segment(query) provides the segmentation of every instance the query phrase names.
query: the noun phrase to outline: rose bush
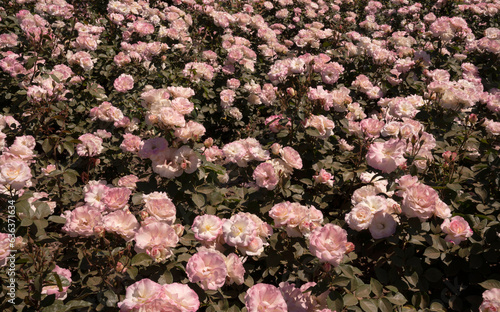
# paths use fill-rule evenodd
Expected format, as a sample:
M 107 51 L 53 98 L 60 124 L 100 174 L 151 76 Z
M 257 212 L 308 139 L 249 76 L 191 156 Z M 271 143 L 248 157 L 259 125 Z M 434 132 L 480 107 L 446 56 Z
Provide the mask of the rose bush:
M 0 271 L 2 290 L 1 310 L 25 311 L 490 311 L 498 309 L 499 272 L 500 100 L 498 1 L 397 1 L 351 0 L 257 1 L 13 0 L 0 4 L 0 97 L 2 104 L 0 114 Z

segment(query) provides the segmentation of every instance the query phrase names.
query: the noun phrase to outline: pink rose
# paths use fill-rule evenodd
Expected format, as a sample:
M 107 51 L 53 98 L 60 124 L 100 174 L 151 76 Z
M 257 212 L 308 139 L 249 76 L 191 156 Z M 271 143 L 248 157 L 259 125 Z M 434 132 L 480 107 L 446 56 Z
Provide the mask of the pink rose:
M 436 203 L 440 200 L 437 191 L 430 187 L 421 183 L 415 183 L 407 189 L 403 194 L 402 211 L 406 216 L 410 217 L 418 217 L 422 221 L 423 221 L 431 217 L 435 212 L 436 207 Z
M 132 76 L 127 74 L 122 74 L 117 78 L 116 78 L 113 84 L 114 88 L 119 92 L 126 92 L 134 88 L 134 80 Z
M 291 147 L 284 147 L 281 151 L 281 156 L 286 163 L 291 167 L 297 169 L 302 169 L 303 163 L 302 165 L 302 160 L 299 153 L 294 149 Z
M 55 299 L 58 300 L 64 300 L 67 296 L 67 292 L 72 281 L 71 277 L 71 273 L 70 270 L 62 268 L 57 265 L 56 265 L 52 272 L 58 275 L 61 280 L 62 286 L 63 284 L 62 291 L 60 291 L 58 286 L 56 285 L 43 286 L 41 293 L 44 294 L 48 295 L 55 294 Z
M 179 239 L 174 229 L 169 225 L 163 222 L 154 221 L 148 224 L 142 225 L 135 235 L 135 239 L 136 243 L 135 247 L 135 251 L 139 253 L 144 252 L 150 255 L 157 263 L 169 258 L 172 254 L 171 248 L 175 247 Z
M 448 235 L 444 239 L 455 244 L 460 244 L 461 241 L 465 241 L 469 237 L 473 236 L 473 232 L 468 223 L 463 217 L 455 216 L 450 219 L 445 219 L 441 225 L 442 231 Z
M 66 222 L 62 229 L 72 237 L 82 236 L 87 237 L 94 235 L 94 227 L 102 226 L 101 213 L 98 209 L 83 205 L 85 206 L 80 206 L 71 211 L 64 211 L 64 217 L 66 218 Z
M 92 134 L 88 133 L 83 135 L 81 135 L 78 139 L 83 142 L 79 144 L 76 147 L 77 154 L 80 156 L 84 156 L 93 157 L 98 155 L 102 152 L 103 148 L 102 144 L 103 140 L 100 138 Z
M 224 257 L 220 252 L 202 247 L 201 247 L 198 252 L 189 259 L 185 269 L 190 282 L 194 283 L 199 282 L 201 283 L 201 288 L 205 290 L 216 290 L 224 285 L 228 273 Z
M 479 309 L 480 312 L 495 312 L 500 311 L 500 288 L 494 288 L 487 290 L 482 294 L 483 300 L 483 301 Z
M 198 310 L 200 305 L 199 298 L 195 291 L 194 291 L 187 285 L 178 283 L 164 284 L 160 295 L 162 302 L 162 309 L 165 309 L 165 311 L 194 312 Z
M 222 232 L 222 226 L 223 222 L 219 217 L 212 215 L 201 215 L 203 216 L 198 216 L 194 219 L 193 224 L 191 228 L 194 233 L 196 239 L 202 241 L 214 241 Z
M 122 237 L 128 242 L 134 238 L 135 234 L 139 227 L 139 224 L 135 216 L 128 211 L 120 210 L 112 212 L 102 218 L 103 222 L 104 229 L 108 232 L 116 233 Z
M 271 312 L 287 312 L 287 305 L 279 289 L 275 286 L 268 284 L 260 283 L 251 287 L 247 292 L 245 296 L 245 305 L 248 311 L 249 312 L 258 312 L 262 311 Z
M 122 187 L 117 187 L 113 188 L 109 188 L 107 191 L 103 200 L 103 202 L 106 206 L 107 209 L 112 211 L 122 209 L 126 207 L 131 194 L 131 192 L 128 188 Z
M 226 258 L 225 261 L 227 269 L 228 274 L 227 278 L 228 282 L 228 285 L 234 283 L 238 285 L 239 285 L 243 284 L 244 280 L 245 268 L 244 270 L 243 263 L 240 257 L 234 253 L 230 253 Z
M 243 246 L 248 246 L 257 235 L 257 226 L 253 220 L 248 216 L 244 214 L 236 214 L 229 219 L 224 222 L 222 226 L 222 231 L 225 242 L 229 245 L 238 247 Z
M 321 262 L 328 262 L 334 266 L 338 266 L 342 260 L 346 251 L 347 237 L 347 232 L 338 226 L 329 223 L 322 227 L 316 229 L 311 233 L 309 238 L 310 244 L 309 248 L 312 254 L 320 259 Z
M 24 188 L 32 176 L 31 171 L 28 164 L 20 159 L 14 159 L 4 160 L 0 160 L 0 184 L 8 188 L 11 188 L 17 190 Z
M 157 219 L 157 220 L 165 222 L 171 225 L 175 222 L 176 216 L 176 208 L 171 199 L 163 192 L 154 192 L 147 195 L 143 195 L 142 201 L 145 205 L 145 209 L 149 214 Z
M 394 171 L 399 166 L 403 165 L 406 161 L 404 154 L 406 146 L 405 142 L 400 140 L 392 139 L 386 142 L 376 142 L 370 145 L 368 152 L 366 156 L 367 162 L 368 165 L 385 173 L 389 173 Z
M 383 211 L 379 211 L 375 213 L 371 221 L 369 228 L 368 228 L 371 234 L 374 239 L 379 239 L 388 237 L 394 234 L 396 230 L 397 223 L 392 215 Z
M 319 175 L 314 175 L 313 178 L 316 183 L 326 184 L 327 185 L 331 187 L 333 187 L 334 179 L 333 175 L 323 169 L 322 168 L 318 174 Z
M 127 287 L 126 292 L 126 296 L 124 300 L 118 303 L 118 307 L 120 308 L 120 311 L 138 311 L 142 308 L 158 299 L 161 294 L 162 286 L 159 284 L 151 280 L 146 278 L 139 281 Z
M 253 174 L 253 178 L 255 179 L 258 186 L 269 190 L 273 190 L 279 182 L 279 178 L 275 171 L 273 166 L 271 163 L 265 162 L 257 166 Z

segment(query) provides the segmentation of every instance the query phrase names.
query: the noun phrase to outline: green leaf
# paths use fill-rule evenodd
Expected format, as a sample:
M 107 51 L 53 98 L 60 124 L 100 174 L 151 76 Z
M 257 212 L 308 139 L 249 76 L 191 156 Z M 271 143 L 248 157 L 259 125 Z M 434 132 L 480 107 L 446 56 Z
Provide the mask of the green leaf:
M 48 221 L 53 222 L 59 224 L 64 224 L 66 223 L 66 219 L 62 217 L 58 216 L 50 216 L 48 219 Z
M 72 300 L 65 305 L 66 309 L 66 312 L 74 310 L 88 307 L 92 305 L 91 303 L 86 301 L 80 300 Z
M 202 194 L 196 193 L 192 195 L 192 199 L 196 206 L 200 208 L 204 206 L 205 204 L 205 198 Z
M 382 298 L 378 300 L 378 305 L 379 309 L 383 312 L 390 312 L 394 311 L 393 307 L 389 300 L 386 298 Z
M 407 300 L 401 293 L 397 293 L 392 296 L 388 296 L 387 299 L 392 303 L 396 305 L 402 305 L 406 303 L 407 301 Z
M 378 308 L 376 304 L 370 299 L 363 299 L 360 301 L 361 309 L 362 307 L 363 311 L 370 312 L 377 312 L 378 310 Z
M 439 250 L 433 247 L 428 247 L 424 252 L 424 256 L 425 256 L 431 259 L 436 259 L 440 257 L 441 253 Z
M 493 288 L 500 288 L 500 281 L 492 279 L 490 279 L 478 284 L 480 285 L 484 288 L 489 290 Z
M 359 297 L 364 298 L 369 297 L 371 290 L 371 288 L 369 284 L 364 284 L 357 288 L 355 292 L 356 297 L 361 298 Z
M 375 296 L 379 297 L 382 296 L 383 292 L 383 287 L 381 283 L 377 280 L 373 278 L 371 278 L 370 282 L 371 290 L 375 295 Z
M 76 174 L 73 172 L 68 170 L 63 173 L 64 183 L 69 184 L 67 185 L 72 185 L 76 183 L 77 181 L 77 174 Z
M 137 254 L 132 258 L 131 263 L 132 266 L 139 266 L 137 265 L 147 266 L 152 263 L 153 260 L 148 254 L 144 253 L 141 253 Z
M 343 301 L 346 306 L 352 306 L 357 305 L 358 301 L 358 299 L 352 294 L 347 294 L 343 297 Z

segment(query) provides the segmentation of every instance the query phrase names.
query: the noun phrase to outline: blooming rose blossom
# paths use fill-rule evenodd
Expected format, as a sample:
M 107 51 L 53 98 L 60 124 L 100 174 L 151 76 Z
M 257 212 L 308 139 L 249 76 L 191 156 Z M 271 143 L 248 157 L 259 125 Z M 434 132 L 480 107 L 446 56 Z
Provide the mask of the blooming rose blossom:
M 178 283 L 164 284 L 160 296 L 163 303 L 159 306 L 166 311 L 193 312 L 198 310 L 200 305 L 199 298 L 195 291 L 191 289 L 188 285 Z
M 216 290 L 224 285 L 228 273 L 224 257 L 220 252 L 202 247 L 200 247 L 198 252 L 189 259 L 186 268 L 186 272 L 189 279 L 192 283 L 200 282 L 202 290 Z
M 83 142 L 81 143 L 76 146 L 76 150 L 79 156 L 83 156 L 94 157 L 98 155 L 102 152 L 103 148 L 102 144 L 103 140 L 100 138 L 92 134 L 88 133 L 83 135 L 81 135 L 78 139 Z
M 334 176 L 325 170 L 323 169 L 322 168 L 318 174 L 319 175 L 314 175 L 313 178 L 316 183 L 319 183 L 328 185 L 329 187 L 333 187 L 334 180 Z
M 442 231 L 448 235 L 444 239 L 455 244 L 460 244 L 461 241 L 465 241 L 469 237 L 473 236 L 473 232 L 468 223 L 463 217 L 459 216 L 455 216 L 449 219 L 445 219 L 441 225 Z
M 126 187 L 132 190 L 134 190 L 136 187 L 136 182 L 140 181 L 139 180 L 139 178 L 137 176 L 133 175 L 128 175 L 119 179 L 117 184 L 121 187 Z
M 169 258 L 172 254 L 171 248 L 175 247 L 179 239 L 174 229 L 166 223 L 157 221 L 154 221 L 150 223 L 141 225 L 134 238 L 136 243 L 135 247 L 135 251 L 139 253 L 141 252 L 145 252 L 153 258 L 157 263 Z
M 309 239 L 310 244 L 309 249 L 313 255 L 319 258 L 321 262 L 327 262 L 334 266 L 338 266 L 342 260 L 346 251 L 347 237 L 347 232 L 338 226 L 330 223 L 322 227 L 317 228 L 310 234 Z
M 482 295 L 483 301 L 479 309 L 480 312 L 496 312 L 500 310 L 500 288 L 493 288 L 488 290 L 484 291 Z
M 61 280 L 62 285 L 62 292 L 57 284 L 43 287 L 41 293 L 43 294 L 50 295 L 55 294 L 55 300 L 64 300 L 67 296 L 67 292 L 72 281 L 71 276 L 71 271 L 67 269 L 62 268 L 56 265 L 52 272 L 58 275 Z
M 374 214 L 368 205 L 358 204 L 345 216 L 345 220 L 351 229 L 358 231 L 360 231 L 368 228 L 372 221 Z
M 154 192 L 147 195 L 143 195 L 142 200 L 144 204 L 145 209 L 150 215 L 154 217 L 159 221 L 165 222 L 170 225 L 174 224 L 176 217 L 176 208 L 172 201 L 165 192 Z
M 198 216 L 194 218 L 193 224 L 191 228 L 194 233 L 196 239 L 202 241 L 214 241 L 222 232 L 222 227 L 223 221 L 219 217 L 212 215 L 206 215 Z
M 87 237 L 94 235 L 94 228 L 97 227 L 102 226 L 102 220 L 101 213 L 98 209 L 85 205 L 78 207 L 71 211 L 65 211 L 63 217 L 66 217 L 66 222 L 62 229 L 72 237 L 76 237 L 80 236 Z
M 257 226 L 253 220 L 249 216 L 242 214 L 236 214 L 229 219 L 224 222 L 222 226 L 222 231 L 224 239 L 228 245 L 233 246 L 248 246 L 256 236 Z
M 374 239 L 379 239 L 388 237 L 394 234 L 397 226 L 397 223 L 392 215 L 383 211 L 379 211 L 375 213 L 371 221 L 369 228 L 368 228 L 371 234 Z
M 279 178 L 275 171 L 273 166 L 271 163 L 265 162 L 257 166 L 253 174 L 253 178 L 255 179 L 258 186 L 269 190 L 273 190 L 279 182 Z
M 402 208 L 402 212 L 409 217 L 418 217 L 422 221 L 423 221 L 431 217 L 435 212 L 437 202 L 440 201 L 437 191 L 431 187 L 420 183 L 416 183 L 407 188 L 403 195 Z
M 403 165 L 407 160 L 403 157 L 405 150 L 406 146 L 405 142 L 401 141 L 397 139 L 392 139 L 385 142 L 376 142 L 370 145 L 368 152 L 366 156 L 367 162 L 368 165 L 385 173 L 389 173 L 394 171 L 399 166 Z
M 130 133 L 126 133 L 122 135 L 124 139 L 121 144 L 120 147 L 123 152 L 130 152 L 136 154 L 140 151 L 143 144 L 144 144 L 140 137 L 134 135 Z
M 20 190 L 25 187 L 31 178 L 32 177 L 30 168 L 26 162 L 20 159 L 8 159 L 2 158 L 0 161 L 0 184 L 9 189 Z
M 245 268 L 244 270 L 243 263 L 240 257 L 234 253 L 230 253 L 225 259 L 228 274 L 227 275 L 227 284 L 229 285 L 233 283 L 239 285 L 243 284 L 244 280 Z
M 127 74 L 122 74 L 117 78 L 116 78 L 113 84 L 114 88 L 119 92 L 126 92 L 134 88 L 134 80 L 132 76 Z
M 245 296 L 245 305 L 248 311 L 249 312 L 258 312 L 262 311 L 271 312 L 287 312 L 287 305 L 279 289 L 275 286 L 268 284 L 260 283 L 252 286 L 247 292 Z
M 126 295 L 124 300 L 118 303 L 118 307 L 120 308 L 120 311 L 139 311 L 150 303 L 158 299 L 161 293 L 162 287 L 160 284 L 156 283 L 149 279 L 145 278 L 127 287 L 126 291 Z
M 103 200 L 103 202 L 106 206 L 107 209 L 112 211 L 121 209 L 126 208 L 131 194 L 131 192 L 128 188 L 122 187 L 116 187 L 112 188 L 108 188 L 108 189 Z
M 302 169 L 303 163 L 302 165 L 302 160 L 299 153 L 294 149 L 291 147 L 284 147 L 280 152 L 281 156 L 286 163 L 291 167 L 297 169 Z
M 135 234 L 139 227 L 139 223 L 133 214 L 132 214 L 127 210 L 118 210 L 110 213 L 102 218 L 103 225 L 105 230 L 109 232 L 115 233 L 123 237 L 126 241 L 130 241 L 134 238 Z

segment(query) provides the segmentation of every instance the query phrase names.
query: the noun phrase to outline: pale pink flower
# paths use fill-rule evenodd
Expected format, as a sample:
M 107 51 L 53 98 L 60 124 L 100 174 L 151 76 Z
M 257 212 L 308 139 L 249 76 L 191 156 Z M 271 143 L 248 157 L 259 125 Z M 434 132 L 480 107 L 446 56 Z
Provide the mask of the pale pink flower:
M 207 290 L 216 290 L 224 285 L 228 273 L 224 257 L 220 252 L 202 247 L 199 251 L 190 258 L 186 266 L 186 272 L 190 282 L 194 283 L 199 282 L 202 289 Z
M 291 147 L 284 147 L 280 152 L 281 156 L 286 163 L 291 167 L 297 169 L 302 169 L 303 163 L 302 165 L 302 160 L 299 153 L 294 149 Z
M 109 188 L 106 184 L 106 181 L 91 181 L 85 186 L 84 191 L 84 200 L 89 206 L 94 207 L 100 210 L 104 210 L 106 207 L 104 202 L 104 198 Z
M 174 229 L 166 223 L 157 221 L 152 222 L 141 226 L 135 235 L 135 239 L 136 243 L 135 247 L 135 251 L 139 253 L 144 252 L 151 256 L 157 263 L 169 258 L 172 254 L 171 248 L 175 247 L 179 239 Z
M 369 228 L 368 228 L 371 234 L 374 239 L 379 239 L 388 237 L 394 234 L 396 230 L 397 223 L 392 215 L 383 211 L 377 211 L 374 215 L 371 221 Z
M 389 173 L 394 171 L 399 166 L 403 165 L 406 161 L 404 154 L 406 146 L 405 142 L 401 141 L 397 139 L 392 139 L 385 142 L 376 142 L 370 145 L 368 152 L 366 156 L 368 165 L 385 173 Z
M 129 241 L 133 239 L 137 230 L 139 229 L 139 224 L 137 220 L 134 215 L 127 210 L 118 210 L 110 213 L 102 218 L 104 229 L 108 232 L 115 233 L 119 235 L 127 241 Z
M 258 186 L 269 190 L 273 190 L 279 182 L 279 178 L 275 171 L 273 165 L 270 163 L 266 162 L 258 165 L 254 171 L 253 176 Z
M 140 181 L 139 180 L 139 178 L 137 176 L 133 175 L 128 175 L 123 177 L 118 180 L 118 186 L 122 187 L 126 187 L 132 190 L 136 188 L 136 182 Z
M 238 285 L 239 285 L 243 284 L 244 280 L 245 268 L 244 270 L 243 263 L 240 257 L 234 253 L 230 253 L 225 259 L 225 261 L 227 269 L 227 284 L 229 285 L 234 283 Z
M 330 223 L 322 227 L 315 229 L 309 236 L 310 247 L 309 248 L 312 254 L 320 259 L 321 262 L 327 262 L 334 266 L 338 266 L 342 260 L 346 251 L 347 237 L 347 232 L 338 226 Z
M 472 236 L 473 232 L 468 223 L 463 217 L 459 216 L 455 216 L 450 219 L 445 219 L 441 225 L 442 231 L 448 235 L 444 239 L 455 244 L 460 244 L 460 242 L 467 240 L 467 238 Z
M 263 311 L 270 312 L 287 312 L 287 305 L 279 289 L 275 286 L 268 284 L 260 283 L 251 287 L 247 292 L 245 296 L 245 305 L 248 311 L 249 312 L 259 312 Z
M 30 180 L 32 176 L 31 171 L 28 164 L 24 160 L 14 158 L 6 159 L 3 158 L 0 162 L 0 184 L 9 189 L 20 190 L 25 187 Z
M 106 206 L 107 209 L 112 211 L 122 209 L 126 207 L 131 194 L 131 192 L 128 188 L 122 187 L 116 187 L 112 188 L 108 188 L 108 189 L 104 197 L 103 202 Z
M 10 255 L 11 245 L 11 239 L 14 239 L 15 234 L 0 233 L 0 267 L 1 267 L 5 266 L 8 262 L 8 258 L 6 258 Z
M 89 206 L 83 205 L 85 206 L 80 206 L 71 211 L 65 211 L 63 217 L 66 217 L 66 222 L 62 229 L 63 231 L 67 233 L 72 237 L 76 237 L 80 236 L 87 237 L 94 235 L 94 228 L 102 225 L 101 212 L 97 209 Z
M 142 307 L 158 299 L 162 292 L 162 286 L 159 284 L 149 279 L 145 278 L 127 287 L 126 291 L 126 295 L 124 300 L 118 303 L 118 307 L 120 308 L 120 311 L 140 311 Z
M 483 300 L 481 306 L 479 307 L 479 311 L 482 312 L 495 312 L 500 311 L 500 288 L 493 288 L 483 292 L 482 296 Z
M 335 124 L 333 121 L 322 115 L 311 115 L 305 122 L 305 127 L 312 127 L 318 130 L 319 134 L 318 138 L 326 139 L 332 135 L 333 135 L 333 129 L 335 128 Z
M 358 204 L 345 216 L 345 220 L 351 229 L 358 231 L 360 231 L 368 228 L 370 225 L 374 215 L 373 211 L 371 210 L 369 206 L 362 204 Z
M 102 152 L 103 148 L 102 143 L 103 143 L 102 139 L 92 134 L 88 133 L 83 135 L 81 135 L 78 139 L 83 142 L 81 143 L 80 143 L 76 146 L 76 150 L 78 155 L 84 157 L 82 156 L 94 157 L 98 155 Z
M 436 207 L 436 203 L 440 200 L 437 191 L 431 187 L 420 183 L 415 183 L 406 189 L 403 194 L 402 211 L 406 216 L 411 217 L 418 217 L 422 221 L 423 221 L 431 217 L 435 212 Z
M 257 233 L 257 226 L 253 220 L 249 216 L 242 214 L 236 214 L 229 219 L 225 220 L 222 226 L 222 234 L 226 243 L 231 246 L 246 246 L 250 244 L 252 240 L 256 237 Z
M 196 239 L 202 241 L 214 241 L 222 232 L 222 227 L 223 221 L 217 216 L 205 214 L 207 215 L 197 216 L 194 220 L 191 228 L 194 233 Z
M 325 184 L 331 187 L 333 187 L 334 180 L 334 176 L 328 172 L 324 169 L 321 169 L 319 173 L 318 174 L 313 176 L 313 178 L 316 183 Z
M 199 298 L 195 291 L 191 289 L 188 285 L 178 283 L 164 284 L 160 295 L 162 303 L 161 308 L 166 310 L 164 311 L 194 312 L 198 310 L 200 305 Z
M 270 217 L 273 218 L 276 227 L 279 227 L 284 226 L 287 224 L 291 217 L 290 208 L 290 202 L 286 201 L 288 202 L 285 202 L 279 203 L 273 206 L 269 212 Z
M 134 135 L 130 133 L 126 133 L 122 135 L 124 139 L 121 144 L 120 147 L 123 152 L 130 152 L 136 154 L 141 150 L 143 144 L 144 144 L 142 140 L 139 136 Z
M 152 216 L 156 218 L 157 220 L 165 222 L 171 225 L 175 222 L 176 216 L 176 208 L 172 201 L 165 192 L 154 192 L 147 195 L 143 195 L 142 200 L 145 206 L 145 210 Z
M 113 84 L 114 88 L 119 92 L 126 92 L 134 88 L 134 80 L 132 76 L 127 74 L 122 74 L 117 78 L 116 78 Z
M 41 293 L 43 294 L 50 295 L 55 294 L 55 300 L 64 300 L 67 296 L 67 292 L 72 281 L 71 276 L 71 271 L 67 269 L 62 268 L 56 265 L 52 272 L 53 273 L 58 275 L 61 280 L 62 286 L 62 292 L 57 285 L 51 285 L 43 287 Z

